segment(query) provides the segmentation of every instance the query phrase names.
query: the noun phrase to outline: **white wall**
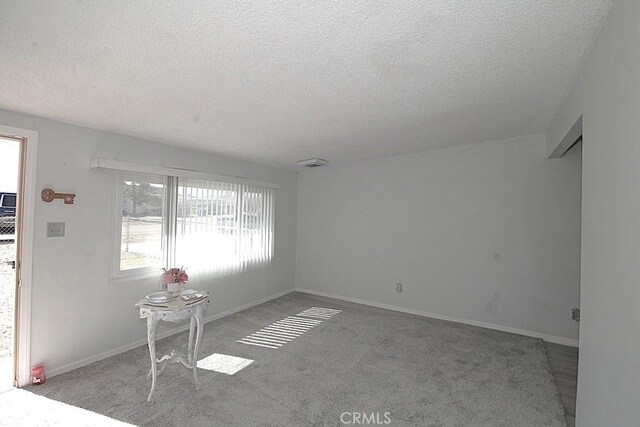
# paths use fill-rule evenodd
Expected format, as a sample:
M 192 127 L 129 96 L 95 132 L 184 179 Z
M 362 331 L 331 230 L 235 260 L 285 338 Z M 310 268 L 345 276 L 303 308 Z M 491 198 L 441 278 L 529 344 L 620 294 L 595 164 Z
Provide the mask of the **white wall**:
M 583 197 L 581 319 L 577 412 L 577 426 L 640 426 L 640 406 L 637 401 L 640 390 L 640 82 L 640 3 L 636 0 L 618 0 L 611 11 L 584 67 L 555 122 L 548 132 L 550 151 L 559 143 L 562 133 L 579 114 L 583 114 Z
M 108 283 L 109 264 L 114 246 L 112 224 L 115 213 L 114 171 L 88 169 L 92 157 L 104 157 L 148 164 L 183 167 L 224 175 L 238 175 L 280 184 L 282 188 L 276 191 L 275 260 L 272 266 L 206 283 L 192 284 L 198 288 L 208 290 L 212 296 L 207 316 L 214 315 L 290 289 L 294 286 L 297 173 L 224 158 L 111 133 L 103 132 L 11 112 L 0 109 L 0 124 L 39 132 L 36 181 L 38 191 L 45 187 L 77 194 L 75 205 L 65 205 L 61 202 L 45 203 L 39 200 L 36 205 L 33 259 L 32 318 L 32 363 L 44 362 L 49 372 L 59 372 L 79 362 L 146 338 L 146 324 L 139 318 L 134 303 L 146 294 L 158 289 L 157 279 L 120 283 Z M 45 238 L 45 226 L 48 221 L 66 221 L 66 236 L 62 238 Z
M 348 166 L 304 171 L 299 177 L 296 287 L 303 289 L 479 322 L 571 339 L 578 338 L 578 325 L 570 319 L 570 309 L 579 305 L 580 191 L 581 160 L 579 150 L 572 150 L 565 158 L 547 160 L 544 136 L 539 135 L 356 163 Z M 404 283 L 404 293 L 396 293 L 396 282 Z

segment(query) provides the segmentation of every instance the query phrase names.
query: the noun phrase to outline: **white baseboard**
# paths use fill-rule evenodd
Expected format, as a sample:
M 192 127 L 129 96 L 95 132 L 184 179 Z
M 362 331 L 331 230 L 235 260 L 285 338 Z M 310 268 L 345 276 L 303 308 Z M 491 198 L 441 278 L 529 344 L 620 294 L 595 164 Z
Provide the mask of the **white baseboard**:
M 471 320 L 450 316 L 443 315 L 417 310 L 355 298 L 347 297 L 308 289 L 296 288 L 295 291 L 299 292 L 356 303 L 384 309 L 431 318 L 459 323 L 501 331 L 537 338 L 541 339 L 548 342 L 575 347 L 579 347 L 579 341 L 574 339 L 525 330 L 489 323 Z
M 86 366 L 93 363 L 116 355 L 147 344 L 147 339 L 144 338 L 123 346 L 113 349 L 91 356 L 82 359 L 62 366 L 51 369 L 47 371 L 47 376 L 52 377 Z M 226 311 L 209 316 L 204 318 L 204 324 L 210 322 L 261 304 L 288 294 L 295 291 L 290 289 L 249 303 Z M 181 332 L 188 330 L 189 326 L 189 322 L 184 322 L 180 327 L 165 331 L 157 334 L 157 340 L 162 339 Z

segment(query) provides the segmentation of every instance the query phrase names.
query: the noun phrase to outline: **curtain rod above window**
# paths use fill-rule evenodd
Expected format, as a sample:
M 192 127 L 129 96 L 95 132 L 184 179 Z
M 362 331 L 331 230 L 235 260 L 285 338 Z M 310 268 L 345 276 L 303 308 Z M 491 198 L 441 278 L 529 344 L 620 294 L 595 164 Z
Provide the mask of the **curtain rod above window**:
M 106 169 L 150 174 L 168 176 L 175 176 L 185 178 L 192 178 L 212 181 L 238 183 L 280 189 L 280 185 L 270 182 L 255 180 L 249 178 L 236 176 L 219 175 L 187 169 L 141 164 L 105 158 L 93 158 L 90 164 L 90 168 L 95 169 Z

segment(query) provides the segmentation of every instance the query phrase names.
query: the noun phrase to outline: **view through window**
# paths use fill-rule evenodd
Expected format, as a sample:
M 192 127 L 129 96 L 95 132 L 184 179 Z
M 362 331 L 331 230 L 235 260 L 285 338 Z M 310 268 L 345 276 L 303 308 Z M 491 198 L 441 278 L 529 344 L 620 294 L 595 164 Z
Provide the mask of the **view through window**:
M 273 255 L 273 218 L 275 190 L 271 188 L 234 183 L 172 177 L 158 177 L 143 175 L 127 175 L 119 177 L 121 218 L 119 239 L 120 249 L 117 274 L 124 275 L 156 270 L 164 266 L 179 266 L 186 267 L 192 279 L 221 276 L 236 273 L 252 267 L 269 263 Z
M 163 235 L 164 218 L 163 213 L 166 187 L 163 178 L 148 177 L 123 177 L 121 184 L 121 233 L 120 256 L 120 270 L 124 271 L 147 268 L 158 268 L 162 265 L 163 257 L 162 239 Z

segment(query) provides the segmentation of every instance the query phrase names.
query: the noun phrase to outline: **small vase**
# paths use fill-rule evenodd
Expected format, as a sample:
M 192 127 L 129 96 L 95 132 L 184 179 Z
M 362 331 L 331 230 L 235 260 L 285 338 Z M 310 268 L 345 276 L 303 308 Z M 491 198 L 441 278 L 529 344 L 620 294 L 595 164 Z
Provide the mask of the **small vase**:
M 178 296 L 181 292 L 183 288 L 183 284 L 181 283 L 170 283 L 168 284 L 167 285 L 167 293 L 173 296 Z

